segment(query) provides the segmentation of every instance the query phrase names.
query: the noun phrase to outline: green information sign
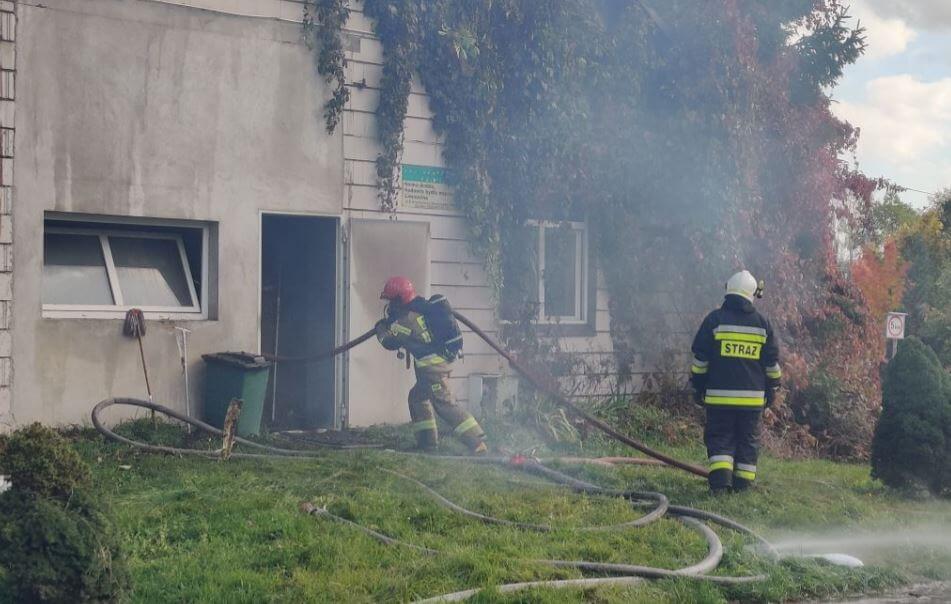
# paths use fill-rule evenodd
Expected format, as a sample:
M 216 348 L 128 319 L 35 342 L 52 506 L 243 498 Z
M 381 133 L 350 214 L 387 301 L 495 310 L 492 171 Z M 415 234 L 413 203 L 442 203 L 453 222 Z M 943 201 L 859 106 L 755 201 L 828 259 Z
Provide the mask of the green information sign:
M 404 164 L 401 166 L 402 184 L 402 193 L 401 206 L 416 209 L 445 210 L 453 210 L 452 189 L 447 183 L 447 169 L 441 167 Z
M 447 180 L 446 176 L 447 172 L 446 168 L 403 164 L 402 169 L 403 180 L 413 182 L 426 182 L 442 184 L 446 184 Z

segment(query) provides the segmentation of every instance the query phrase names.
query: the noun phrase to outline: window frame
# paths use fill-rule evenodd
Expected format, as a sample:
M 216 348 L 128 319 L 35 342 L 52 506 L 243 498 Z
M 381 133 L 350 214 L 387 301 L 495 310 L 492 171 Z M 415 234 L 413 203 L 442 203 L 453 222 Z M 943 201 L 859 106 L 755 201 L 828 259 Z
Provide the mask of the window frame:
M 528 220 L 523 223 L 533 229 L 536 239 L 536 251 L 538 259 L 537 295 L 538 299 L 538 309 L 534 320 L 536 324 L 544 326 L 585 326 L 589 324 L 590 318 L 589 300 L 590 292 L 590 269 L 588 239 L 588 230 L 585 222 L 566 221 Z M 563 229 L 566 225 L 575 233 L 575 274 L 581 276 L 575 278 L 575 308 L 579 311 L 574 315 L 547 315 L 545 301 L 545 229 Z
M 105 265 L 111 294 L 115 303 L 111 305 L 69 304 L 48 304 L 41 301 L 43 318 L 78 318 L 123 319 L 129 309 L 140 308 L 149 320 L 204 320 L 208 318 L 209 229 L 206 224 L 189 224 L 177 221 L 154 221 L 150 220 L 115 222 L 99 220 L 92 216 L 72 215 L 47 215 L 44 221 L 43 235 L 56 234 L 94 236 L 98 237 Z M 180 261 L 187 282 L 189 294 L 192 304 L 188 306 L 132 306 L 124 303 L 109 237 L 119 237 L 135 239 L 158 239 L 175 241 Z M 131 230 L 122 230 L 122 224 L 158 228 L 187 228 L 201 231 L 201 292 L 196 291 L 193 274 L 182 235 L 174 232 L 155 232 Z M 63 222 L 70 221 L 96 225 L 71 227 L 45 225 L 48 220 Z M 45 270 L 45 256 L 41 264 L 41 271 Z

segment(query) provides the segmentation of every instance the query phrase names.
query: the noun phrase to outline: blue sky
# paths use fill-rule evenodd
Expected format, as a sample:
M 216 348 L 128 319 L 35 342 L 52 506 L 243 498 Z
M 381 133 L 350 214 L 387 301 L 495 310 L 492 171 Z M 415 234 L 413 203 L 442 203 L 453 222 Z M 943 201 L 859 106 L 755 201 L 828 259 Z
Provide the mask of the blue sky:
M 884 176 L 905 187 L 931 192 L 951 187 L 951 0 L 851 0 L 850 11 L 867 30 L 868 50 L 856 64 L 848 67 L 840 84 L 833 91 L 833 112 L 862 129 L 856 156 L 860 168 L 871 176 Z M 909 191 L 901 196 L 907 202 L 920 208 L 928 203 L 928 195 Z

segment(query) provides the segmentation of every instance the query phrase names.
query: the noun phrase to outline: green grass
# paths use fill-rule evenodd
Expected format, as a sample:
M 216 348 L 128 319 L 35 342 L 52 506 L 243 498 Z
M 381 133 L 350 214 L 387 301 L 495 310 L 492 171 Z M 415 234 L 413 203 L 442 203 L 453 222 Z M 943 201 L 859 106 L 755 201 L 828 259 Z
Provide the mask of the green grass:
M 580 573 L 523 562 L 528 558 L 582 559 L 676 568 L 694 563 L 706 553 L 701 537 L 674 520 L 663 520 L 643 528 L 613 533 L 577 533 L 572 527 L 614 523 L 635 518 L 638 512 L 619 500 L 574 495 L 535 476 L 507 469 L 442 460 L 401 457 L 381 451 L 330 452 L 318 460 L 233 460 L 225 462 L 143 454 L 84 433 L 76 434 L 76 446 L 93 467 L 95 486 L 110 500 L 132 571 L 135 602 L 353 602 L 406 601 L 462 589 L 538 579 L 580 577 Z M 868 479 L 868 467 L 819 461 L 788 462 L 767 458 L 760 463 L 762 480 L 755 492 L 729 498 L 710 498 L 702 481 L 676 470 L 648 467 L 611 468 L 563 466 L 568 473 L 608 486 L 664 491 L 674 503 L 690 505 L 728 515 L 765 533 L 870 530 L 951 521 L 949 502 L 909 502 Z M 852 571 L 812 560 L 792 558 L 774 565 L 751 553 L 742 537 L 720 529 L 727 553 L 718 575 L 768 574 L 766 583 L 733 588 L 688 580 L 646 582 L 633 588 L 578 591 L 535 590 L 508 596 L 486 591 L 475 602 L 678 602 L 777 601 L 883 590 L 920 578 L 951 580 L 951 552 L 897 547 L 884 555 L 885 564 Z M 555 525 L 558 530 L 543 534 L 480 524 L 441 508 L 415 486 L 383 471 L 387 467 L 417 478 L 470 509 L 507 519 Z M 308 501 L 391 536 L 443 552 L 434 558 L 405 548 L 382 545 L 351 528 L 299 512 L 299 502 Z M 581 455 L 631 453 L 604 442 L 588 443 Z M 157 439 L 167 444 L 181 444 L 186 440 L 177 429 L 162 425 Z M 673 452 L 695 461 L 702 460 L 702 450 L 685 439 Z M 141 437 L 151 437 L 152 428 L 140 422 L 124 429 Z M 386 438 L 408 445 L 407 433 L 387 431 Z M 524 434 L 513 438 L 524 444 L 535 443 Z M 559 448 L 578 455 L 576 445 Z

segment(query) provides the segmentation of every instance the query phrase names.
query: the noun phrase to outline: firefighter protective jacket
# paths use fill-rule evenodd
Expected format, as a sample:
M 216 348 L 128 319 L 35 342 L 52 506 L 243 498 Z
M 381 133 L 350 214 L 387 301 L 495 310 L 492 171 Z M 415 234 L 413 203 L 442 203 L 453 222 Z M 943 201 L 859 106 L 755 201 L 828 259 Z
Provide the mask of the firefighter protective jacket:
M 421 313 L 411 310 L 413 302 L 409 305 L 394 308 L 391 302 L 391 309 L 395 314 L 377 323 L 376 328 L 376 336 L 383 347 L 389 350 L 397 350 L 402 348 L 412 355 L 417 369 L 430 368 L 449 368 L 449 361 L 443 356 L 435 352 L 432 333 L 427 325 L 425 318 Z
M 705 318 L 693 342 L 692 353 L 691 380 L 694 388 L 703 395 L 703 402 L 707 405 L 736 408 L 761 408 L 766 400 L 767 392 L 779 386 L 781 375 L 778 344 L 768 320 L 755 310 L 751 302 L 738 295 L 727 295 L 721 308 L 713 311 Z

